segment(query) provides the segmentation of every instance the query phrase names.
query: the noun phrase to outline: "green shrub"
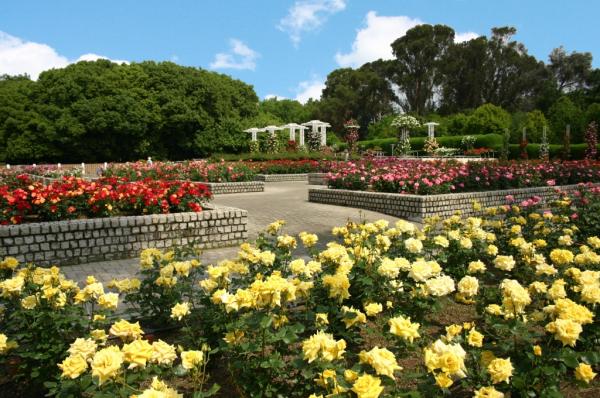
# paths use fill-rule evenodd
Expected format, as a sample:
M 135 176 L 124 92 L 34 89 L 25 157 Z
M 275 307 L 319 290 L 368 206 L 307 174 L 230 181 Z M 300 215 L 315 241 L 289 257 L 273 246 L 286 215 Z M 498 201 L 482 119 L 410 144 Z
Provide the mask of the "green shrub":
M 262 153 L 252 153 L 230 154 L 226 154 L 222 153 L 211 156 L 210 161 L 220 161 L 221 159 L 227 161 L 250 160 L 257 161 L 280 160 L 301 160 L 305 159 L 322 160 L 331 160 L 335 159 L 335 156 L 318 152 L 283 152 L 274 154 Z
M 585 158 L 585 152 L 587 145 L 585 144 L 573 144 L 570 146 L 571 156 L 571 160 L 580 160 Z M 526 149 L 528 154 L 529 159 L 538 159 L 539 157 L 540 144 L 528 144 Z M 553 144 L 549 146 L 549 158 L 560 158 L 563 149 L 563 145 Z M 517 144 L 511 144 L 509 148 L 510 150 L 510 159 L 520 159 L 520 146 Z M 600 144 L 598 148 L 600 151 Z
M 386 154 L 391 155 L 391 145 L 395 144 L 394 151 L 397 154 L 398 142 L 397 138 L 385 138 L 381 139 L 362 141 L 357 142 L 360 150 L 372 149 L 375 147 L 380 147 Z M 475 135 L 476 141 L 474 147 L 479 148 L 485 147 L 500 151 L 502 144 L 502 136 L 498 134 L 487 134 L 483 135 Z M 441 136 L 436 138 L 440 146 L 451 148 L 461 148 L 461 141 L 464 136 Z M 422 151 L 427 137 L 413 137 L 410 140 L 412 150 Z

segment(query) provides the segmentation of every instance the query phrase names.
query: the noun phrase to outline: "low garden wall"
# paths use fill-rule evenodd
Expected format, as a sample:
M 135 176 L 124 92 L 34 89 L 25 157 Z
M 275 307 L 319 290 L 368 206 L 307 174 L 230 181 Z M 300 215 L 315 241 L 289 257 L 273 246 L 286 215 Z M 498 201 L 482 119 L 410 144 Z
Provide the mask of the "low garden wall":
M 22 262 L 34 262 L 38 265 L 65 265 L 137 257 L 142 249 L 153 247 L 163 249 L 194 242 L 198 248 L 213 248 L 240 244 L 248 238 L 247 219 L 247 210 L 227 207 L 216 207 L 197 213 L 193 212 L 139 216 L 117 217 L 22 224 L 6 226 L 0 226 L 0 257 L 13 256 Z
M 308 184 L 311 185 L 327 185 L 327 182 L 326 177 L 328 173 L 309 173 L 308 176 Z
M 230 182 L 216 183 L 212 182 L 202 183 L 209 187 L 210 191 L 214 194 L 227 194 L 236 193 L 259 192 L 264 192 L 264 182 L 260 181 L 246 181 L 244 182 Z
M 569 192 L 575 192 L 578 188 L 577 184 L 557 187 L 540 187 L 464 193 L 433 195 L 420 195 L 387 193 L 319 188 L 309 188 L 308 201 L 313 202 L 359 208 L 375 211 L 413 221 L 422 222 L 425 218 L 437 215 L 444 217 L 449 217 L 459 210 L 465 215 L 469 216 L 477 213 L 473 208 L 473 201 L 479 202 L 483 208 L 497 206 L 506 204 L 506 195 L 512 195 L 517 203 L 538 195 L 544 203 L 557 198 L 556 188 Z
M 297 181 L 307 181 L 307 173 L 302 173 L 300 174 L 256 174 L 256 181 L 273 182 Z

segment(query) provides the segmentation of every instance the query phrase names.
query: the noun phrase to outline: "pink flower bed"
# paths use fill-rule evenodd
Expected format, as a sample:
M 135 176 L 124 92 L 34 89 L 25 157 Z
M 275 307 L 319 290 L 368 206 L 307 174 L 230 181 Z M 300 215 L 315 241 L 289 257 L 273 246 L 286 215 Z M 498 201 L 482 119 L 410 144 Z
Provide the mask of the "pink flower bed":
M 337 189 L 368 190 L 380 192 L 419 194 L 423 195 L 508 189 L 544 186 L 564 185 L 591 182 L 600 182 L 600 162 L 594 161 L 548 162 L 531 161 L 523 162 L 476 162 L 462 163 L 451 161 L 390 160 L 367 160 L 359 162 L 349 162 L 338 165 L 327 175 L 329 187 Z

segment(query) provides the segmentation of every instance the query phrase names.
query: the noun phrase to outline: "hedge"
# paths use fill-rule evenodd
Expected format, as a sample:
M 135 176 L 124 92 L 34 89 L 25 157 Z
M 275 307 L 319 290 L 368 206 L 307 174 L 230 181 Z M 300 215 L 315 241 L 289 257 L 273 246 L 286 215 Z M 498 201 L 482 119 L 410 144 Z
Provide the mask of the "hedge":
M 395 144 L 395 152 L 398 147 L 398 139 L 394 137 L 393 138 L 375 139 L 373 140 L 359 141 L 357 146 L 362 150 L 371 149 L 375 147 L 379 147 L 387 154 L 392 154 L 391 145 Z M 475 135 L 476 139 L 474 146 L 476 148 L 489 148 L 498 151 L 502 148 L 503 138 L 500 134 L 484 134 L 482 135 Z M 462 148 L 461 141 L 464 136 L 441 136 L 436 138 L 440 146 L 451 148 Z M 412 137 L 410 140 L 412 150 L 422 150 L 427 137 Z M 345 144 L 339 146 L 342 150 L 346 148 Z
M 583 144 L 571 144 L 570 147 L 571 159 L 574 160 L 584 159 L 587 146 L 584 142 Z M 528 144 L 526 148 L 529 159 L 539 159 L 540 144 Z M 560 158 L 564 147 L 558 144 L 549 145 L 549 158 Z M 509 147 L 509 155 L 511 159 L 519 159 L 521 151 L 519 144 L 511 144 Z M 600 153 L 600 145 L 597 145 L 597 147 Z
M 334 160 L 335 156 L 325 154 L 317 152 L 292 152 L 270 153 L 262 153 L 257 153 L 226 154 L 213 154 L 210 159 L 213 161 L 220 161 L 221 159 L 227 161 L 249 160 L 256 161 L 281 160 L 304 160 L 308 159 L 315 160 Z

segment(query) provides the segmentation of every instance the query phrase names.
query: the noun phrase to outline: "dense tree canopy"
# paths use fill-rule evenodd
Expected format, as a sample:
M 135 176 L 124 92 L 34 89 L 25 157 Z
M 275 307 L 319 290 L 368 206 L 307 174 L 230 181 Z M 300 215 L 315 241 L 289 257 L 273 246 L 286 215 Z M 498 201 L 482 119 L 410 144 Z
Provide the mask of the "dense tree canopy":
M 0 160 L 11 163 L 120 161 L 152 157 L 174 159 L 201 157 L 219 152 L 239 152 L 247 149 L 250 136 L 242 131 L 248 127 L 306 121 L 316 118 L 330 122 L 338 135 L 343 135 L 343 122 L 351 118 L 359 121 L 361 138 L 393 137 L 397 131 L 390 125 L 394 114 L 401 112 L 414 114 L 424 121 L 437 121 L 439 133 L 458 135 L 510 131 L 513 142 L 518 142 L 522 129 L 526 129 L 530 141 L 538 143 L 545 126 L 551 142 L 560 143 L 566 127 L 570 125 L 572 142 L 581 142 L 586 124 L 600 121 L 600 70 L 592 67 L 591 53 L 569 52 L 562 47 L 554 49 L 545 63 L 528 54 L 525 44 L 513 40 L 516 30 L 510 27 L 493 28 L 490 35 L 456 43 L 454 29 L 444 25 L 418 25 L 390 44 L 394 57 L 389 60 L 377 60 L 358 67 L 334 69 L 327 77 L 321 98 L 302 104 L 295 100 L 273 98 L 259 101 L 252 86 L 228 76 L 196 68 L 180 66 L 169 62 L 145 62 L 119 65 L 105 60 L 76 63 L 65 68 L 43 72 L 35 82 L 24 76 L 0 76 Z M 415 134 L 426 134 L 423 128 Z

